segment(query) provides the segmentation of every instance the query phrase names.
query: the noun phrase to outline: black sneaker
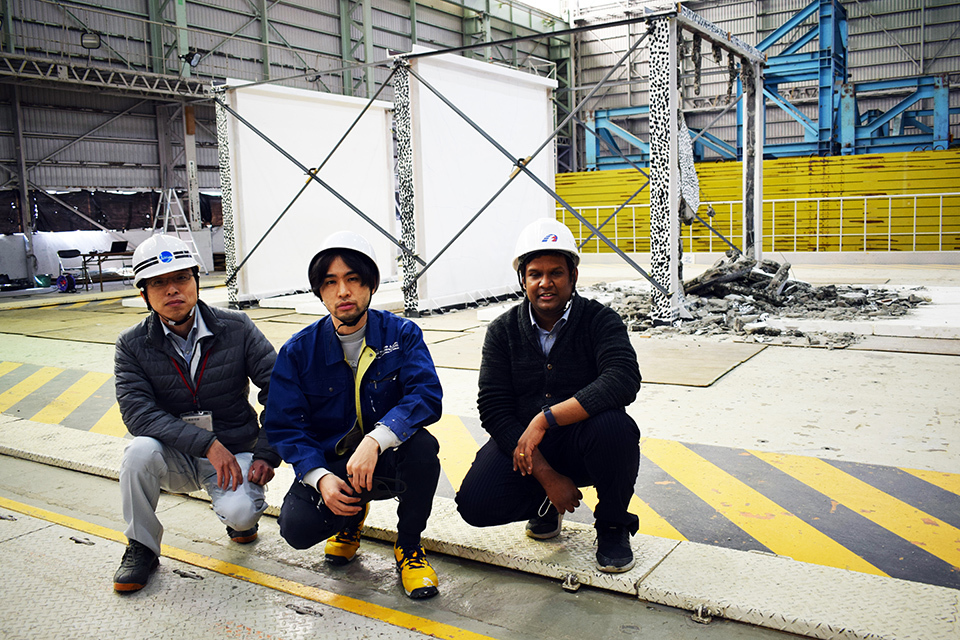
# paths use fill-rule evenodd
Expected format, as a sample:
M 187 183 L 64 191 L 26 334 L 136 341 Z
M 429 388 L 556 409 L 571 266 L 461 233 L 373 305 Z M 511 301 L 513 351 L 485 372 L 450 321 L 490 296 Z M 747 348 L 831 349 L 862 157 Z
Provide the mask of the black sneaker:
M 114 576 L 114 589 L 118 592 L 131 592 L 140 590 L 147 584 L 150 574 L 159 566 L 159 558 L 149 548 L 135 540 L 130 540 L 122 558 L 120 566 Z
M 554 538 L 560 534 L 563 517 L 551 503 L 546 514 L 529 520 L 526 526 L 526 535 L 534 539 L 543 540 Z
M 597 534 L 598 548 L 596 553 L 597 567 L 600 571 L 608 573 L 619 573 L 627 571 L 634 567 L 635 562 L 629 539 L 630 535 L 627 528 L 622 526 L 605 526 L 600 525 L 596 526 Z
M 228 535 L 232 541 L 241 544 L 247 544 L 252 542 L 258 538 L 258 523 L 254 527 L 243 531 L 238 531 L 230 527 L 226 527 Z

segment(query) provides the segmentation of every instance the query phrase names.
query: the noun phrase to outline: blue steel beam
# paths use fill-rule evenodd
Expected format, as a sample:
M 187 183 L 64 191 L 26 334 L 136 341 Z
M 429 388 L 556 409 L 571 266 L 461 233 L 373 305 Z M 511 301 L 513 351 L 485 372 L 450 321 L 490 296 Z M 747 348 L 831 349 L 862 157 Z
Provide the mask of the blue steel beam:
M 902 100 L 895 106 L 886 112 L 881 116 L 864 125 L 857 127 L 857 138 L 863 138 L 870 137 L 875 134 L 876 130 L 880 127 L 887 124 L 910 107 L 920 100 L 933 97 L 933 87 L 922 87 Z
M 701 144 L 710 148 L 720 155 L 725 159 L 737 159 L 737 149 L 731 145 L 708 133 L 691 129 L 690 134 L 700 134 L 700 139 L 695 143 L 695 147 Z M 703 156 L 702 149 L 699 154 L 695 152 L 695 157 L 701 160 Z
M 773 102 L 794 119 L 804 128 L 805 134 L 805 139 L 811 140 L 816 138 L 818 132 L 816 123 L 814 123 L 794 106 L 782 97 L 775 89 L 769 88 L 765 88 L 763 92 L 766 97 Z
M 786 56 L 794 54 L 816 38 L 818 34 L 818 27 L 814 26 L 809 29 L 806 34 L 797 39 L 780 54 L 782 56 Z
M 803 33 L 784 48 L 780 55 L 769 57 L 765 71 L 764 95 L 772 104 L 785 111 L 802 126 L 807 143 L 765 145 L 765 155 L 776 157 L 808 155 L 854 154 L 894 148 L 902 150 L 919 146 L 948 147 L 950 114 L 960 112 L 960 108 L 949 108 L 949 85 L 943 77 L 918 77 L 853 84 L 847 84 L 848 41 L 847 14 L 840 0 L 813 0 L 757 45 L 758 50 L 765 51 L 797 29 L 803 29 Z M 649 107 L 629 107 L 597 111 L 597 131 L 609 142 L 615 137 L 626 140 L 644 152 L 630 158 L 640 164 L 648 163 L 648 145 L 617 125 L 605 126 L 611 117 L 625 118 L 649 113 Z M 857 93 L 914 88 L 915 92 L 888 112 L 859 113 L 857 103 Z M 819 93 L 816 120 L 812 119 L 779 93 L 779 84 L 816 82 Z M 739 157 L 742 149 L 742 107 L 737 103 L 737 149 L 713 137 L 701 136 L 704 144 L 726 158 Z M 588 167 L 629 167 L 616 158 L 597 158 L 598 139 L 588 131 L 586 135 Z M 933 99 L 933 109 L 911 108 L 919 101 Z M 818 39 L 818 51 L 800 53 L 801 49 Z M 695 145 L 695 156 L 702 159 L 703 151 L 699 139 Z M 897 131 L 890 130 L 898 116 L 902 117 Z M 920 131 L 920 135 L 905 135 L 910 128 Z M 933 116 L 932 125 L 917 118 Z M 817 25 L 805 25 L 815 14 Z M 738 78 L 737 96 L 742 92 Z
M 815 0 L 801 10 L 757 45 L 757 49 L 764 51 L 799 26 L 818 11 L 820 0 Z
M 603 135 L 603 132 L 614 135 L 641 150 L 642 154 L 649 155 L 649 144 L 609 120 L 600 116 L 598 110 L 595 124 L 598 135 Z M 610 142 L 613 138 L 606 138 Z

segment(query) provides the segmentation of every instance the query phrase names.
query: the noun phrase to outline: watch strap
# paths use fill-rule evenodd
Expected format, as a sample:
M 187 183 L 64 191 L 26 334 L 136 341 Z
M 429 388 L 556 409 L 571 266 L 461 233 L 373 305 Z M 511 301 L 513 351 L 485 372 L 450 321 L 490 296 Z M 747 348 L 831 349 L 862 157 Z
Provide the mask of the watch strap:
M 546 405 L 542 407 L 542 411 L 545 417 L 550 428 L 557 427 L 558 425 L 557 421 L 553 414 L 550 405 Z

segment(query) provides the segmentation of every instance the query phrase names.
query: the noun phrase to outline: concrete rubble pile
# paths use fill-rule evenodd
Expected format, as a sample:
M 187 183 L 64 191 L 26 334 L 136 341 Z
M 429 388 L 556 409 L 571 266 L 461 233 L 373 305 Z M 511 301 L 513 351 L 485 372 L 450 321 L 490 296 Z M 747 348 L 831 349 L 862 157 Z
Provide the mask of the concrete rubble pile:
M 844 285 L 815 286 L 789 278 L 791 264 L 765 260 L 758 262 L 740 254 L 723 258 L 702 274 L 684 283 L 685 314 L 671 326 L 657 326 L 651 316 L 651 293 L 601 283 L 593 286 L 623 318 L 630 330 L 654 335 L 676 333 L 691 335 L 734 335 L 749 341 L 815 346 L 842 347 L 856 342 L 859 338 L 852 333 L 802 332 L 798 330 L 784 330 L 771 324 L 770 320 L 794 318 L 850 321 L 901 316 L 920 304 L 930 301 L 922 287 L 902 290 Z

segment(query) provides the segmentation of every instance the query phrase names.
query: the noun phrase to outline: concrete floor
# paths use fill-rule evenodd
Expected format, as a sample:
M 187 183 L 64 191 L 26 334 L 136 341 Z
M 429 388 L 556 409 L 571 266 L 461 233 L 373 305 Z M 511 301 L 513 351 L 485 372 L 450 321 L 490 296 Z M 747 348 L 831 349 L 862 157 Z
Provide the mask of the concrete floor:
M 705 386 L 646 383 L 631 411 L 647 438 L 941 472 L 960 474 L 960 401 L 954 385 L 960 371 L 960 357 L 919 353 L 768 347 Z M 397 589 L 388 544 L 365 540 L 362 561 L 341 572 L 325 567 L 319 555 L 283 549 L 272 518 L 264 518 L 262 537 L 251 554 L 228 543 L 205 503 L 179 496 L 163 496 L 162 505 L 167 545 L 205 557 L 238 565 L 474 633 L 500 638 L 540 637 L 773 638 L 783 633 L 715 618 L 706 626 L 693 622 L 689 612 L 637 601 L 632 597 L 591 588 L 572 594 L 559 590 L 556 581 L 436 553 L 432 557 L 442 581 L 442 596 L 427 602 L 411 602 Z M 82 622 L 89 603 L 56 595 L 68 591 L 95 593 L 96 609 L 121 619 L 151 620 L 135 602 L 163 602 L 190 580 L 175 573 L 177 560 L 167 560 L 148 592 L 127 599 L 111 594 L 109 580 L 123 550 L 118 542 L 95 538 L 103 555 L 89 559 L 74 552 L 89 545 L 70 542 L 71 555 L 57 552 L 55 543 L 76 535 L 56 520 L 46 521 L 0 507 L 0 516 L 11 515 L 28 530 L 4 533 L 9 520 L 0 519 L 0 561 L 6 567 L 28 552 L 38 568 L 3 572 L 3 593 L 22 594 L 0 604 L 0 638 L 57 637 L 65 619 L 76 621 L 74 637 L 96 637 Z M 278 599 L 259 586 L 239 599 L 216 597 L 217 607 L 234 625 L 207 623 L 210 598 L 195 600 L 191 609 L 158 620 L 159 637 L 197 636 L 202 637 L 254 637 L 253 630 L 284 638 L 316 633 L 321 637 L 410 637 L 388 634 L 418 626 L 381 627 L 383 618 L 294 598 Z M 0 361 L 112 373 L 114 326 L 130 326 L 139 318 L 135 310 L 98 315 L 58 306 L 44 314 L 45 327 L 12 312 L 38 302 L 0 298 Z M 0 497 L 115 531 L 122 530 L 117 485 L 111 480 L 8 457 L 0 457 Z M 812 283 L 960 286 L 960 268 L 953 266 L 842 265 L 795 266 L 794 276 Z M 445 392 L 444 413 L 476 419 L 476 371 L 437 363 Z M 479 327 L 473 310 L 419 320 L 441 352 L 450 334 Z M 581 283 L 634 279 L 637 275 L 621 265 L 600 262 L 584 265 Z M 691 352 L 710 350 L 731 338 L 673 338 L 654 338 Z M 300 322 L 271 322 L 268 337 L 278 344 L 300 327 Z M 61 560 L 69 558 L 68 584 L 50 589 L 46 581 Z M 243 598 L 271 603 L 253 625 Z M 78 309 L 117 295 L 77 294 L 71 301 Z M 290 613 L 290 605 L 321 611 L 324 625 L 316 625 L 317 615 Z M 263 327 L 270 314 L 261 310 L 259 323 Z M 28 632 L 22 621 L 36 617 Z M 699 267 L 685 267 L 687 278 Z
M 443 555 L 431 555 L 431 561 L 441 577 L 441 595 L 426 601 L 410 601 L 399 589 L 389 544 L 365 539 L 357 561 L 344 569 L 329 568 L 322 560 L 322 549 L 299 553 L 282 545 L 274 518 L 262 519 L 260 540 L 250 549 L 231 544 L 205 502 L 164 494 L 159 508 L 165 528 L 164 545 L 361 601 L 370 605 L 362 616 L 257 585 L 252 588 L 234 579 L 166 558 L 145 591 L 125 597 L 112 593 L 112 574 L 122 554 L 122 545 L 0 508 L 0 514 L 18 517 L 17 523 L 0 519 L 0 589 L 5 595 L 0 604 L 0 638 L 164 638 L 305 637 L 340 638 L 424 637 L 418 630 L 388 625 L 373 605 L 450 626 L 463 632 L 500 639 L 551 638 L 563 639 L 636 637 L 715 640 L 787 638 L 792 635 L 719 619 L 706 626 L 694 622 L 687 612 L 638 601 L 626 595 L 585 588 L 574 594 L 562 591 L 554 581 Z M 121 532 L 117 482 L 3 456 L 0 466 L 0 496 Z M 176 571 L 192 573 L 225 583 L 184 606 L 182 602 L 197 581 L 182 577 Z M 156 625 L 153 629 L 131 628 L 136 620 Z M 71 536 L 96 542 L 94 546 L 71 542 Z M 295 608 L 317 611 L 321 616 L 297 614 Z M 25 519 L 30 521 L 26 532 L 19 529 Z M 15 536 L 6 532 L 18 525 Z

